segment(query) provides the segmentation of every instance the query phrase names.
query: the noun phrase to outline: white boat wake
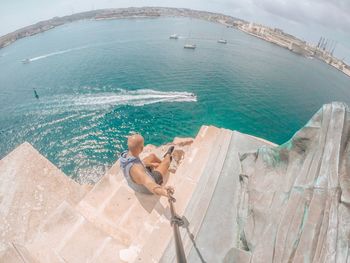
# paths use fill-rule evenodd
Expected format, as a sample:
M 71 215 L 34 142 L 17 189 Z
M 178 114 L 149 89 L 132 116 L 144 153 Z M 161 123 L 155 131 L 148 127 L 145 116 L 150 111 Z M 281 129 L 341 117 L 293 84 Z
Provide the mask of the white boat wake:
M 29 62 L 33 62 L 39 60 L 53 56 L 54 56 L 67 53 L 74 51 L 84 49 L 89 47 L 87 46 L 83 46 L 81 47 L 73 48 L 60 51 L 54 52 L 47 54 L 43 55 L 28 59 Z
M 114 93 L 109 92 L 105 93 L 86 94 L 78 95 L 70 95 L 56 96 L 49 98 L 42 96 L 35 106 L 32 110 L 40 110 L 41 113 L 51 114 L 55 112 L 79 111 L 82 110 L 89 111 L 98 110 L 102 110 L 110 107 L 114 107 L 124 105 L 137 106 L 141 106 L 159 103 L 184 102 L 197 102 L 197 96 L 189 92 L 159 91 L 148 89 L 143 89 L 131 91 L 120 89 L 118 91 Z M 30 107 L 28 104 L 25 108 Z
M 197 101 L 197 97 L 193 94 L 188 92 L 171 92 L 157 91 L 149 89 L 142 89 L 133 91 L 121 90 L 117 93 L 103 93 L 83 95 L 76 96 L 63 98 L 60 99 L 61 103 L 66 104 L 70 106 L 100 106 L 107 105 L 116 106 L 121 105 L 142 106 L 162 102 L 193 102 Z

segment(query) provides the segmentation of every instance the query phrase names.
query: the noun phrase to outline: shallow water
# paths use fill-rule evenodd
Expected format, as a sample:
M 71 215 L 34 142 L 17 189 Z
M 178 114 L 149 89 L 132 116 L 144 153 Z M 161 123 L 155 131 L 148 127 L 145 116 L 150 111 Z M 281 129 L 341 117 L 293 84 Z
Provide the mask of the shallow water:
M 202 124 L 209 124 L 241 131 L 279 143 L 286 141 L 325 103 L 336 100 L 350 103 L 350 79 L 340 72 L 317 60 L 306 59 L 281 48 L 238 31 L 208 22 L 183 18 L 160 18 L 156 19 L 136 19 L 101 21 L 83 21 L 65 25 L 35 36 L 23 39 L 0 51 L 0 158 L 22 142 L 28 141 L 51 161 L 72 177 L 95 180 L 115 161 L 117 155 L 125 146 L 125 137 L 131 132 L 141 132 L 145 137 L 146 143 L 161 144 L 171 141 L 174 136 L 195 136 Z M 182 49 L 190 32 L 197 46 L 196 50 Z M 216 43 L 222 35 L 229 41 L 227 45 Z M 175 33 L 181 36 L 179 40 L 168 40 L 169 35 Z M 31 59 L 29 64 L 21 64 L 22 59 Z M 41 98 L 35 99 L 33 89 L 37 91 Z

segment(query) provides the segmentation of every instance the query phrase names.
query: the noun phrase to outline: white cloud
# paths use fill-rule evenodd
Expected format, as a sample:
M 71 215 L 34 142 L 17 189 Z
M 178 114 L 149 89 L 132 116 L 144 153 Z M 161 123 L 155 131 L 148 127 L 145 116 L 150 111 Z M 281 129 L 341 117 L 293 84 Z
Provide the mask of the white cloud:
M 350 30 L 350 1 L 328 0 L 297 0 L 293 1 L 281 0 L 263 0 L 265 1 L 254 0 L 256 6 L 267 12 L 280 17 L 284 19 L 294 21 L 305 25 L 312 24 L 312 23 L 321 25 L 326 27 L 340 29 L 346 31 Z

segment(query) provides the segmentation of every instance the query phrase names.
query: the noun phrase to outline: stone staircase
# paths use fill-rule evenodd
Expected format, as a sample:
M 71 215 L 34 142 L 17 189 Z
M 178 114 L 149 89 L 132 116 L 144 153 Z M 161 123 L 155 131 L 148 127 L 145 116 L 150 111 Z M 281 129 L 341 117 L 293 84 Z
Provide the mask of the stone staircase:
M 196 228 L 190 228 L 191 232 L 196 235 L 196 244 L 200 249 L 201 256 L 208 262 L 249 262 L 251 255 L 240 249 L 235 249 L 241 247 L 239 243 L 239 231 L 240 227 L 237 221 L 237 211 L 240 194 L 240 175 L 241 171 L 240 162 L 240 153 L 253 152 L 258 148 L 262 146 L 276 146 L 273 144 L 261 139 L 234 131 L 229 141 L 229 145 L 225 154 L 225 159 L 222 164 L 219 173 L 212 173 L 212 176 L 216 178 L 216 183 L 214 191 L 210 197 L 211 199 L 206 207 L 205 214 L 195 214 L 196 217 L 201 216 L 201 224 Z M 188 262 L 201 262 L 198 253 L 192 245 L 192 242 L 187 242 L 190 243 L 188 257 Z M 225 256 L 234 248 L 235 256 L 226 261 Z M 195 222 L 192 218 L 191 225 Z M 169 247 L 168 252 L 173 251 Z M 184 234 L 189 240 L 188 235 Z M 185 212 L 185 216 L 189 215 Z
M 35 238 L 21 245 L 13 244 L 0 258 L 7 260 L 3 262 L 33 262 L 42 263 L 51 262 L 56 263 L 72 262 L 76 263 L 85 262 L 175 262 L 175 256 L 169 208 L 167 199 L 151 195 L 145 195 L 133 192 L 128 186 L 124 179 L 117 161 L 100 181 L 77 203 L 64 201 L 42 221 Z M 222 129 L 211 126 L 203 126 L 191 145 L 185 149 L 185 155 L 175 173 L 170 173 L 167 184 L 175 187 L 176 207 L 177 213 L 186 217 L 190 223 L 189 228 L 195 237 L 200 232 L 209 209 L 221 175 L 227 174 L 229 167 L 230 154 L 238 158 L 235 140 L 240 136 L 247 142 L 252 150 L 266 142 L 253 137 Z M 191 250 L 193 245 L 185 229 L 181 229 L 186 253 L 193 256 Z M 152 149 L 157 155 L 161 156 L 166 148 Z
M 237 231 L 236 212 L 234 203 L 237 202 L 240 169 L 239 160 L 239 152 L 246 152 L 253 151 L 264 145 L 269 146 L 274 146 L 274 144 L 255 137 L 239 133 L 239 132 L 221 129 L 221 134 L 211 153 L 212 161 L 207 163 L 204 171 L 197 186 L 196 190 L 187 207 L 182 215 L 186 218 L 189 223 L 188 229 L 182 228 L 181 231 L 185 251 L 188 256 L 188 262 L 202 262 L 198 254 L 190 237 L 191 233 L 192 234 L 203 258 L 207 262 L 223 262 L 224 256 L 230 248 L 234 246 L 237 239 Z M 176 262 L 175 245 L 172 240 L 163 254 L 160 262 Z M 238 260 L 232 262 L 242 262 L 237 258 Z

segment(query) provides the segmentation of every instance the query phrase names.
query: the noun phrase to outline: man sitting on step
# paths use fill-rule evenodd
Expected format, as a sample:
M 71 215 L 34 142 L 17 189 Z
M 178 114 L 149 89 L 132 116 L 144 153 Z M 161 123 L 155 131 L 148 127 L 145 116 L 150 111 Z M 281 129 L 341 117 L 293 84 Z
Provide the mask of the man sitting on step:
M 162 186 L 163 181 L 163 177 L 168 171 L 172 159 L 171 155 L 175 147 L 171 145 L 165 155 L 163 160 L 160 160 L 155 154 L 151 154 L 141 161 L 139 157 L 144 147 L 144 138 L 139 134 L 135 134 L 128 137 L 128 150 L 123 152 L 120 159 L 120 165 L 123 170 L 123 172 L 129 186 L 137 192 L 148 194 L 154 194 L 162 196 L 168 196 L 168 191 L 173 192 L 173 188 L 169 186 L 167 187 Z

